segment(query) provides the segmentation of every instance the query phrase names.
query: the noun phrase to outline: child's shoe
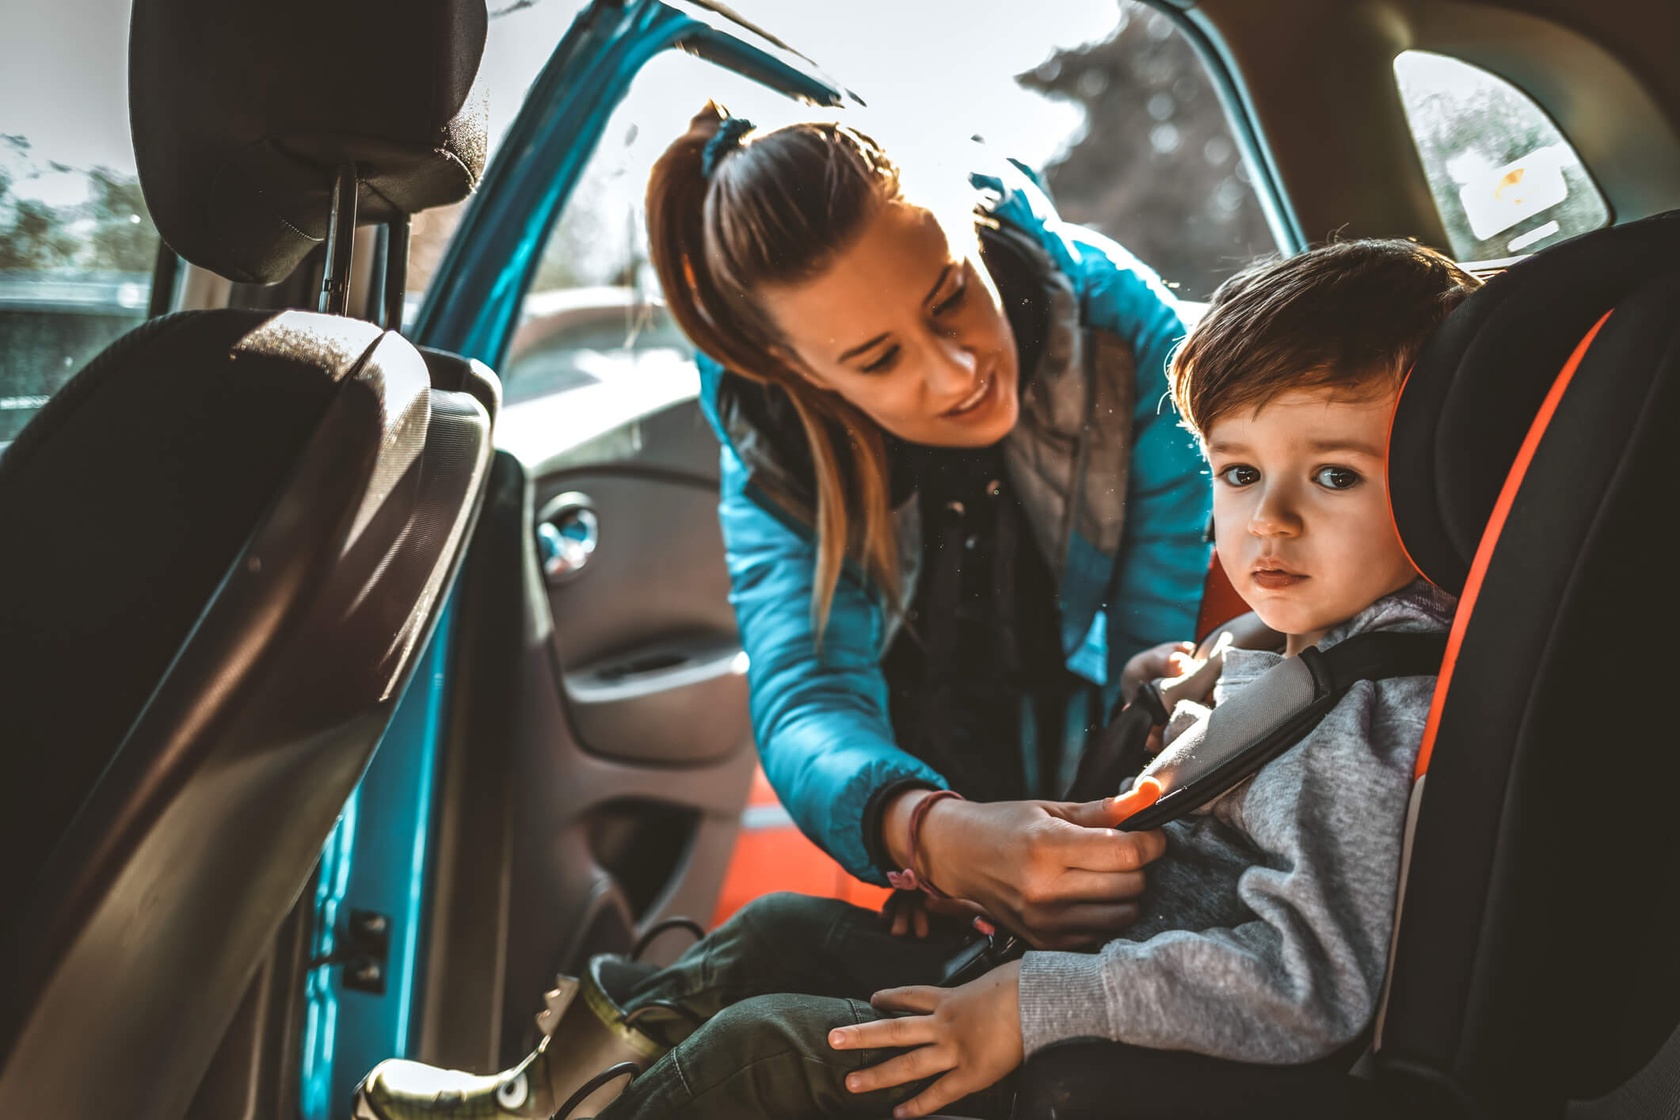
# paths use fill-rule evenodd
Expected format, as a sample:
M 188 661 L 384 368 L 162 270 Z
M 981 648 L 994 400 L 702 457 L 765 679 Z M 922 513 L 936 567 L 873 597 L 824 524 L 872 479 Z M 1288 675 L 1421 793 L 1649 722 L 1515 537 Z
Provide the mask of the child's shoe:
M 592 1116 L 620 1095 L 632 1074 L 644 1070 L 668 1049 L 630 1023 L 610 989 L 622 991 L 655 969 L 605 954 L 592 958 L 581 979 L 559 976 L 556 989 L 545 994 L 545 1008 L 536 1020 L 545 1037 L 520 1064 L 499 1074 L 480 1076 L 404 1060 L 388 1060 L 373 1068 L 356 1089 L 353 1116 L 360 1120 L 570 1120 L 571 1115 Z M 614 1076 L 600 1076 L 616 1068 Z

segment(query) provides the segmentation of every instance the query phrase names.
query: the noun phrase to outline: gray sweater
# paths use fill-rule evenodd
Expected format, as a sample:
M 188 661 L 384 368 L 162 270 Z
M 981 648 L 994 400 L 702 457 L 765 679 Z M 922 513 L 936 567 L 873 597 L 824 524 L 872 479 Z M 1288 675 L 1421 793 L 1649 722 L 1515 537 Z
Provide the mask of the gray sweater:
M 1167 854 L 1147 868 L 1141 920 L 1096 953 L 1033 951 L 1024 956 L 1020 980 L 1020 1019 L 1027 1054 L 1056 1041 L 1089 1036 L 1251 1062 L 1293 1064 L 1324 1057 L 1357 1037 L 1373 1018 L 1383 981 L 1393 922 L 1403 834 L 1415 763 L 1436 680 L 1432 676 L 1358 682 L 1303 741 L 1203 810 L 1166 826 Z M 1420 581 L 1375 603 L 1324 635 L 1321 649 L 1365 630 L 1444 630 L 1450 622 L 1453 599 Z M 1275 652 L 1229 650 L 1212 700 L 1217 704 L 1282 659 Z M 1195 718 L 1206 718 L 1206 709 L 1182 703 L 1168 734 Z

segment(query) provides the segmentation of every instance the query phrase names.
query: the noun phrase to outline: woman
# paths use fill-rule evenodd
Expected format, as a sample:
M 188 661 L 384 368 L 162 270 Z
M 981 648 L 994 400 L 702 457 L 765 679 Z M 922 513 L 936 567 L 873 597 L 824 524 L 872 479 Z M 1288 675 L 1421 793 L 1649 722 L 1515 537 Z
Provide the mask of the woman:
M 870 138 L 838 124 L 799 124 L 763 133 L 709 105 L 656 164 L 648 190 L 649 243 L 671 314 L 703 353 L 701 403 L 723 442 L 720 515 L 743 644 L 750 657 L 751 712 L 766 774 L 797 824 L 857 877 L 971 902 L 1044 948 L 1100 941 L 1135 918 L 1142 866 L 1161 852 L 1160 836 L 1115 833 L 1113 806 L 1055 802 L 1084 736 L 1113 705 L 1128 658 L 1191 633 L 1208 559 L 1209 490 L 1196 449 L 1166 397 L 1165 358 L 1184 331 L 1172 297 L 1146 268 L 1109 240 L 1058 221 L 1044 193 L 1015 167 L 977 176 L 957 207 L 906 189 L 895 165 Z M 819 1100 L 881 1111 L 884 1100 L 846 1100 L 840 1079 L 868 1055 L 829 1050 L 826 1028 L 866 1016 L 871 991 L 933 977 L 957 943 L 950 927 L 895 944 L 875 918 L 835 902 L 779 896 L 752 905 L 666 971 L 610 979 L 593 967 L 584 984 L 599 1013 L 601 991 L 633 1014 L 642 1063 L 704 1022 L 681 1065 L 659 1061 L 607 1115 L 800 1115 Z M 593 1070 L 560 1070 L 545 1045 L 507 1075 L 448 1082 L 392 1062 L 370 1075 L 359 1100 L 380 1120 L 443 1115 L 546 1115 Z M 902 908 L 893 932 L 930 933 L 926 911 Z M 1143 667 L 1167 675 L 1165 645 Z
M 972 900 L 1044 945 L 1083 939 L 1126 919 L 1126 879 L 1067 894 L 1069 868 L 1105 873 L 1103 842 L 1069 823 L 1070 808 L 1021 799 L 1058 796 L 1084 735 L 1118 696 L 1120 669 L 1134 653 L 1191 634 L 1208 558 L 1209 489 L 1197 450 L 1165 396 L 1164 360 L 1184 331 L 1172 297 L 1146 268 L 1109 240 L 1058 221 L 1044 193 L 1014 168 L 975 179 L 974 209 L 952 219 L 904 196 L 895 166 L 871 140 L 843 126 L 803 124 L 761 134 L 709 107 L 656 166 L 648 193 L 649 240 L 671 313 L 704 354 L 702 402 L 724 443 L 721 518 L 743 642 L 751 660 L 752 714 L 765 772 L 796 823 L 853 874 L 875 883 L 910 863 L 908 821 L 927 791 L 951 787 L 970 800 L 943 799 L 920 821 L 920 872 L 944 893 Z

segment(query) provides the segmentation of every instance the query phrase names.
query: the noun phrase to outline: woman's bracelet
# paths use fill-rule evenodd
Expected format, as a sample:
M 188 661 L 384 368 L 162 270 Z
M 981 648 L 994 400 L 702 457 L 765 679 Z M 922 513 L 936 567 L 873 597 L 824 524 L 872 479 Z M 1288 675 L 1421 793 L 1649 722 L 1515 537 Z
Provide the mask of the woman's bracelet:
M 912 809 L 908 827 L 908 854 L 907 865 L 903 870 L 886 872 L 888 881 L 893 888 L 901 890 L 920 890 L 935 898 L 949 897 L 931 883 L 921 869 L 920 832 L 924 817 L 933 803 L 945 799 L 963 800 L 962 795 L 952 790 L 945 789 L 933 791 L 919 801 Z

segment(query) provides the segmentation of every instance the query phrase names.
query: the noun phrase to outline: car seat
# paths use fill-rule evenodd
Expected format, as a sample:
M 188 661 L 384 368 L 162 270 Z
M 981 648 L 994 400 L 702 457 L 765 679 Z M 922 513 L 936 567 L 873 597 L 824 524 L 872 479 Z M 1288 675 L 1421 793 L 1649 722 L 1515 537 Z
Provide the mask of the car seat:
M 303 888 L 324 840 L 372 754 L 447 596 L 484 487 L 499 387 L 483 365 L 418 348 L 390 329 L 344 316 L 354 224 L 391 224 L 385 306 L 399 308 L 406 216 L 466 196 L 483 170 L 487 113 L 474 85 L 488 22 L 483 0 L 290 0 L 285 6 L 212 0 L 135 0 L 130 37 L 131 118 L 142 187 L 163 239 L 186 260 L 237 282 L 275 283 L 324 243 L 322 312 L 227 309 L 161 316 L 104 350 L 40 411 L 0 460 L 0 899 L 0 1117 L 177 1118 L 184 1112 L 275 930 Z
M 1680 951 L 1674 948 L 1680 846 L 1668 824 L 1680 763 L 1662 681 L 1667 639 L 1680 624 L 1658 521 L 1674 504 L 1666 473 L 1680 428 L 1680 213 L 1670 213 L 1563 242 L 1497 275 L 1444 322 L 1420 354 L 1397 403 L 1389 459 L 1391 506 L 1404 545 L 1426 577 L 1461 597 L 1418 764 L 1389 982 L 1367 1053 L 1365 1040 L 1308 1067 L 1265 1067 L 1089 1040 L 1049 1047 L 1026 1063 L 1017 1117 L 1366 1117 L 1615 1120 L 1680 1116 Z

